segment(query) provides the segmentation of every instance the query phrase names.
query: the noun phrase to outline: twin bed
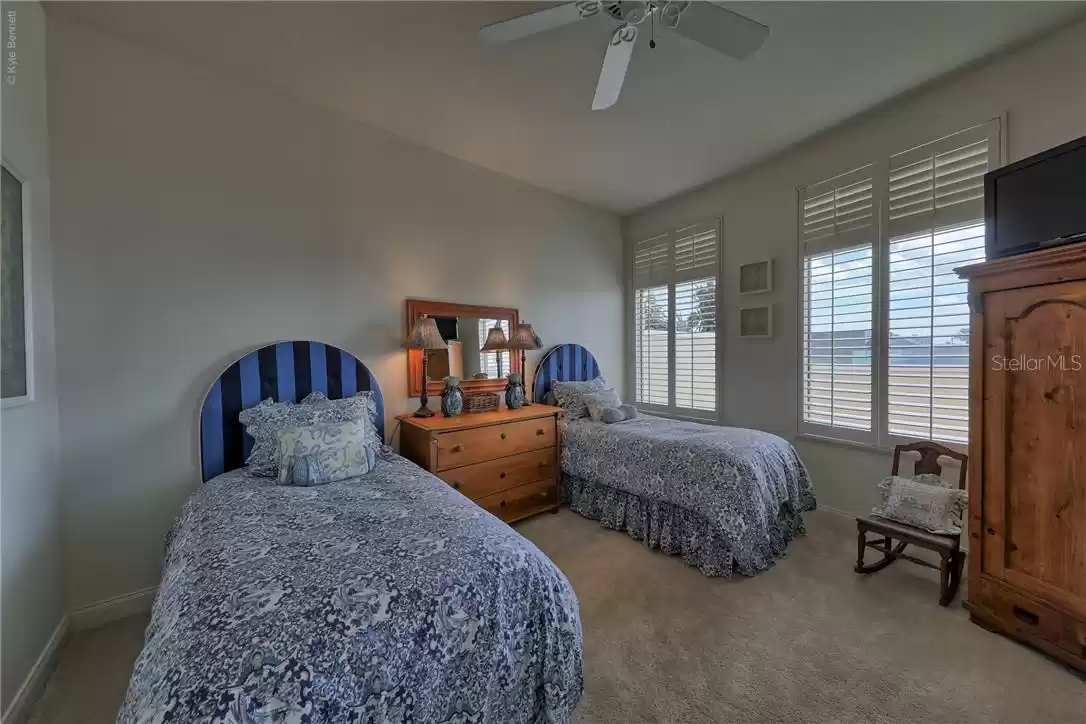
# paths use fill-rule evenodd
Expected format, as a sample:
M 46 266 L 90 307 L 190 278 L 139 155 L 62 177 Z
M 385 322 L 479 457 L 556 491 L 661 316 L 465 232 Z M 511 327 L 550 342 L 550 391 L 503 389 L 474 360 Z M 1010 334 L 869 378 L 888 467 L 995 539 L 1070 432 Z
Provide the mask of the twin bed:
M 204 484 L 187 502 L 169 534 L 163 573 L 146 638 L 118 719 L 119 724 L 366 724 L 370 722 L 439 722 L 445 724 L 568 723 L 582 693 L 582 639 L 576 594 L 560 570 L 531 543 L 441 481 L 385 447 L 367 476 L 315 487 L 294 487 L 252 474 L 243 464 L 252 444 L 237 414 L 267 398 L 294 402 L 317 390 L 334 400 L 367 391 L 376 399 L 378 432 L 383 436 L 383 398 L 374 376 L 348 352 L 314 342 L 283 342 L 254 351 L 232 364 L 212 386 L 201 410 L 201 467 Z M 565 423 L 561 456 L 569 503 L 575 511 L 684 559 L 708 575 L 753 574 L 770 566 L 802 527 L 801 512 L 815 506 L 806 471 L 788 442 L 767 433 L 645 417 L 611 425 L 576 419 Z M 601 372 L 593 356 L 579 345 L 561 345 L 545 355 L 535 376 L 535 399 L 543 399 L 555 380 L 592 380 Z
M 674 556 L 679 556 L 708 576 L 753 575 L 771 566 L 793 537 L 803 532 L 801 513 L 816 507 L 810 479 L 794 448 L 780 437 L 756 430 L 708 425 L 642 414 L 636 419 L 608 425 L 585 418 L 564 422 L 561 457 L 566 499 L 574 511 Z M 533 392 L 537 400 L 545 399 L 555 381 L 588 381 L 600 376 L 600 368 L 592 353 L 580 345 L 566 344 L 551 349 L 538 365 Z
M 275 479 L 253 475 L 242 465 L 251 443 L 237 419 L 237 412 L 266 398 L 297 401 L 316 389 L 335 399 L 369 389 L 378 400 L 377 426 L 384 427 L 380 388 L 366 367 L 347 352 L 313 342 L 287 342 L 257 350 L 230 366 L 210 390 L 201 415 L 201 453 L 204 484 L 186 504 L 169 535 L 162 579 L 142 653 L 137 660 L 118 724 L 367 724 L 371 722 L 514 723 L 567 722 L 582 693 L 581 634 L 577 599 L 565 576 L 532 543 L 437 479 L 385 447 L 374 470 L 362 478 L 314 487 L 277 486 Z

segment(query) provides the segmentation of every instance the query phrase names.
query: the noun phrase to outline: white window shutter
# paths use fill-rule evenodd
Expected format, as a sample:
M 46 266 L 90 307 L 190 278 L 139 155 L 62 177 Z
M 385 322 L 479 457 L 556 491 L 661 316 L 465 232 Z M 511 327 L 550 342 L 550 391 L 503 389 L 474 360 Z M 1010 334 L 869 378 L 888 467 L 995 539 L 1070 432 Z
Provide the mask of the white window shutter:
M 674 281 L 680 281 L 710 276 L 715 277 L 719 268 L 719 253 L 718 224 L 713 222 L 685 227 L 674 232 Z
M 994 120 L 890 157 L 888 191 L 887 233 L 891 238 L 935 228 L 948 227 L 984 218 L 984 174 L 998 162 L 1000 121 Z
M 667 284 L 635 290 L 634 331 L 634 376 L 635 402 L 639 404 L 665 406 L 669 405 L 669 384 L 670 376 L 669 353 L 669 292 Z
M 800 189 L 799 195 L 800 209 L 800 240 L 805 253 L 817 253 L 871 242 L 877 230 L 877 218 L 871 165 Z
M 808 255 L 804 259 L 803 282 L 803 325 L 801 387 L 801 419 L 806 425 L 867 433 L 873 432 L 873 244 L 869 244 Z
M 636 288 L 667 282 L 671 280 L 673 259 L 673 236 L 669 233 L 665 233 L 637 243 L 634 247 L 634 280 Z

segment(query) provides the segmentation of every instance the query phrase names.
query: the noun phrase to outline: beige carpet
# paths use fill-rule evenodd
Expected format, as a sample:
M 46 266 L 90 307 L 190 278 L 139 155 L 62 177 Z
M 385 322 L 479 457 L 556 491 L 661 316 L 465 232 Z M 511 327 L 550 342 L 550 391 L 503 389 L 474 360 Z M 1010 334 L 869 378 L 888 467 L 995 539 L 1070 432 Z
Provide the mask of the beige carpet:
M 854 574 L 854 522 L 829 512 L 808 515 L 808 536 L 792 543 L 789 557 L 755 579 L 709 580 L 677 559 L 651 552 L 627 537 L 565 511 L 528 520 L 517 528 L 541 547 L 566 572 L 579 594 L 584 631 L 586 689 L 580 710 L 580 724 L 605 724 L 731 722 L 899 724 L 1078 724 L 1086 723 L 1086 681 L 1070 670 L 1026 648 L 972 625 L 957 601 L 947 610 L 937 606 L 937 582 L 924 569 L 902 562 L 868 579 Z M 72 637 L 38 709 L 34 724 L 106 724 L 114 721 L 146 619 L 136 618 Z

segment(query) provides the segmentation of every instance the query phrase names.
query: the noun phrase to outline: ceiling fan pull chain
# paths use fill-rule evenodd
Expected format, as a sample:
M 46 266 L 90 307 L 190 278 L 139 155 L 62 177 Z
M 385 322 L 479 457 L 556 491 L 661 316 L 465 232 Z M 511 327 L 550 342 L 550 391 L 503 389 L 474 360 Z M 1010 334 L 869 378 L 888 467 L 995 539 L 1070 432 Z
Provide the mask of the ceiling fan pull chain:
M 656 42 L 654 38 L 655 22 L 655 11 L 650 20 L 650 38 L 649 45 L 650 49 L 656 49 Z

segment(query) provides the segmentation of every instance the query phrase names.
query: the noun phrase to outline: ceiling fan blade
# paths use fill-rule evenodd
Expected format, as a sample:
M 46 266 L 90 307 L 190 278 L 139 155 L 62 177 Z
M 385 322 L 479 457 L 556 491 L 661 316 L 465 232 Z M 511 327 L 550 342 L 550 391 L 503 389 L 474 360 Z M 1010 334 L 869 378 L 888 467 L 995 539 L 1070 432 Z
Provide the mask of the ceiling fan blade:
M 591 3 L 570 2 L 561 5 L 488 25 L 480 29 L 480 37 L 488 43 L 499 44 L 516 40 L 573 23 L 596 14 L 599 10 L 598 5 L 592 13 Z
M 618 100 L 637 37 L 637 27 L 630 25 L 623 25 L 615 31 L 608 46 L 592 104 L 592 110 L 602 110 L 610 107 Z
M 761 47 L 769 33 L 769 27 L 710 2 L 693 2 L 683 11 L 675 29 L 682 35 L 708 48 L 737 59 L 744 60 L 750 57 Z

